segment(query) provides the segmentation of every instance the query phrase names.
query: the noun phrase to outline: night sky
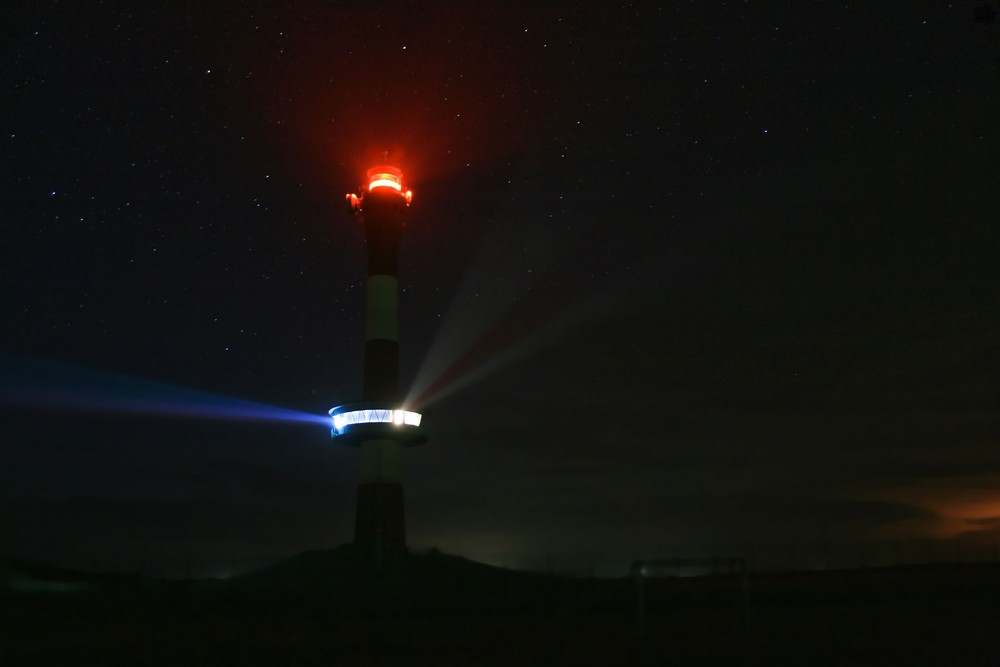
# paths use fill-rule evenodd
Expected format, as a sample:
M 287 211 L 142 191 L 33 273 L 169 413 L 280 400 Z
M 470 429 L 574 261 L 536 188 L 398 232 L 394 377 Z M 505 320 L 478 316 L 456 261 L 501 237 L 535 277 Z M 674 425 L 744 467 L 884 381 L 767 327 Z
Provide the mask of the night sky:
M 850 560 L 888 543 L 912 559 L 995 549 L 1000 542 L 1000 83 L 1000 25 L 975 18 L 978 3 L 681 2 L 671 3 L 323 3 L 88 3 L 38 2 L 5 11 L 0 229 L 0 552 L 75 566 L 166 574 L 223 574 L 351 540 L 358 452 L 332 445 L 322 418 L 329 407 L 361 397 L 365 260 L 362 227 L 342 203 L 386 150 L 415 193 L 401 244 L 403 384 L 428 397 L 430 443 L 405 454 L 409 543 L 521 568 L 580 564 L 618 574 L 633 557 L 748 555 L 780 565 L 818 553 Z

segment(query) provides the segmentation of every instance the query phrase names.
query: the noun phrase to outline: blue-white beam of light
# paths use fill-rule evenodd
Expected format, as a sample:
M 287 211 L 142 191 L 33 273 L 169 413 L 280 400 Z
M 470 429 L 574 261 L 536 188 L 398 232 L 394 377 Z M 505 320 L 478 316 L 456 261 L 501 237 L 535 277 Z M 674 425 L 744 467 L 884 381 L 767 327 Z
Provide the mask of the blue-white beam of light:
M 401 409 L 365 409 L 335 414 L 331 411 L 333 429 L 338 433 L 342 433 L 347 426 L 376 423 L 392 423 L 398 426 L 402 425 L 419 427 L 422 420 L 422 414 L 415 412 L 409 411 Z
M 118 413 L 229 420 L 242 420 L 329 425 L 329 417 L 294 410 L 109 372 L 56 361 L 1 358 L 0 363 L 0 406 L 99 413 Z

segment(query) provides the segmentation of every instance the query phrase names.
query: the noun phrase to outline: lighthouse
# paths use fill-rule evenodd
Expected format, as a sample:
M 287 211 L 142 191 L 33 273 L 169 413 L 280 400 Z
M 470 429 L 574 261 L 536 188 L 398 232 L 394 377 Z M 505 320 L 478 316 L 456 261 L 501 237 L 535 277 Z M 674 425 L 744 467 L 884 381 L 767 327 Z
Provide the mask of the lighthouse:
M 360 476 L 356 500 L 354 544 L 369 553 L 405 550 L 406 543 L 402 473 L 402 449 L 426 442 L 422 415 L 403 406 L 399 382 L 399 310 L 400 294 L 398 274 L 399 245 L 406 211 L 412 200 L 412 192 L 405 188 L 401 169 L 382 164 L 367 171 L 367 183 L 346 197 L 348 210 L 363 221 L 367 250 L 367 270 L 365 300 L 365 335 L 362 401 L 338 406 L 330 410 L 332 440 L 336 443 L 360 449 Z

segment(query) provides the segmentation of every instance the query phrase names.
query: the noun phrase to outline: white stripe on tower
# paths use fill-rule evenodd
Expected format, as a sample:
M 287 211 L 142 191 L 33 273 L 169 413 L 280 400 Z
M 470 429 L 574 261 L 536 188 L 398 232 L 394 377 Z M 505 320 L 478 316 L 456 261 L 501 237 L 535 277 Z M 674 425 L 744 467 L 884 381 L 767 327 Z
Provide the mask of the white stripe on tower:
M 366 341 L 377 340 L 386 340 L 399 343 L 399 297 L 398 278 L 390 275 L 377 274 L 368 276 L 366 284 Z

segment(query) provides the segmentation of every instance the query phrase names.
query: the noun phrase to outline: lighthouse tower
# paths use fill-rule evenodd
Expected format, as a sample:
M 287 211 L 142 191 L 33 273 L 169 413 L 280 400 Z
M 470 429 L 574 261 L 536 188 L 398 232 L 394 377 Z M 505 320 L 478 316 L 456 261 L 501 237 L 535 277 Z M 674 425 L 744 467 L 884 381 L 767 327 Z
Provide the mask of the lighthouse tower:
M 332 419 L 331 435 L 335 443 L 360 448 L 360 480 L 357 492 L 354 543 L 371 554 L 406 549 L 402 475 L 402 448 L 425 443 L 426 437 L 421 427 L 422 415 L 403 406 L 399 383 L 399 308 L 398 253 L 405 212 L 412 199 L 412 192 L 403 187 L 403 173 L 395 167 L 383 165 L 369 169 L 367 182 L 357 194 L 347 194 L 349 212 L 363 219 L 367 246 L 364 370 L 362 401 L 338 406 L 329 411 Z

